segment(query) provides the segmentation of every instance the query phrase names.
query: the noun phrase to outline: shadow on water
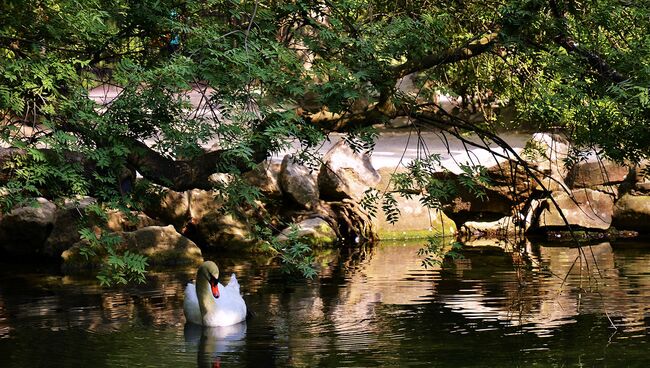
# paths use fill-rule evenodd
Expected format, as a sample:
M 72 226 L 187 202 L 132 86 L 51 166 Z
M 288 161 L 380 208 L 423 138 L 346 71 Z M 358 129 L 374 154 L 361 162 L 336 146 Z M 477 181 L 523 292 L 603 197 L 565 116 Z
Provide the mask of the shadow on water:
M 193 278 L 194 269 L 177 269 L 149 274 L 147 285 L 122 289 L 100 289 L 93 279 L 66 277 L 44 268 L 30 269 L 0 263 L 0 352 L 3 367 L 47 366 L 80 366 L 92 361 L 95 366 L 255 367 L 316 366 L 320 367 L 373 366 L 598 366 L 647 366 L 650 317 L 650 244 L 618 244 L 602 243 L 583 248 L 522 244 L 523 254 L 501 244 L 480 244 L 464 248 L 461 258 L 424 268 L 417 252 L 422 243 L 383 243 L 374 247 L 321 252 L 316 259 L 319 277 L 311 281 L 286 276 L 277 264 L 264 257 L 205 256 L 218 262 L 224 275 L 237 274 L 247 305 L 257 316 L 242 324 L 225 328 L 204 328 L 185 324 L 182 308 L 184 284 Z

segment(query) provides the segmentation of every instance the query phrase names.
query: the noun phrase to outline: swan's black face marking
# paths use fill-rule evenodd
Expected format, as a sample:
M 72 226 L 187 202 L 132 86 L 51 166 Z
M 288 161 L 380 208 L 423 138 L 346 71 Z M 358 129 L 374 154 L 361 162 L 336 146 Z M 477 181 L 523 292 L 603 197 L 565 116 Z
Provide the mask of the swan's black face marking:
M 215 298 L 219 298 L 220 294 L 219 293 L 218 285 L 219 281 L 218 279 L 211 275 L 209 282 L 210 282 L 211 288 L 212 293 Z

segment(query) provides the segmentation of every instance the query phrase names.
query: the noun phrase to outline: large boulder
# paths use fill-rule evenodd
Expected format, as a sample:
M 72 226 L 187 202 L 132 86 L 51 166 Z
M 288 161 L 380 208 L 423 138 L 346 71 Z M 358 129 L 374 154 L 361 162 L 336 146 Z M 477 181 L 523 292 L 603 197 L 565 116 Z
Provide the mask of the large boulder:
M 222 204 L 215 192 L 197 189 L 194 189 L 187 192 L 189 204 L 189 214 L 192 222 L 200 221 L 206 216 L 220 211 Z
M 318 178 L 318 183 L 322 199 L 336 201 L 348 198 L 359 202 L 363 197 L 365 192 L 368 188 L 373 187 L 379 183 L 381 179 L 379 174 L 372 165 L 369 155 L 356 152 L 345 143 L 342 139 L 332 147 L 323 157 L 323 163 Z
M 206 215 L 194 225 L 194 229 L 191 238 L 196 240 L 202 247 L 227 250 L 238 249 L 247 249 L 256 243 L 252 235 L 248 223 L 239 219 L 232 215 L 215 212 Z
M 160 191 L 158 197 L 150 199 L 146 205 L 144 212 L 148 215 L 165 223 L 174 225 L 175 228 L 180 231 L 190 222 L 198 222 L 205 216 L 210 213 L 214 213 L 220 209 L 221 205 L 220 201 L 215 197 L 215 192 L 198 189 L 195 189 L 182 192 L 178 192 L 165 188 Z
M 247 183 L 256 187 L 266 196 L 275 198 L 280 197 L 282 193 L 279 182 L 279 174 L 281 170 L 281 164 L 275 163 L 271 161 L 264 161 L 256 166 L 254 169 L 244 174 L 243 176 Z
M 34 205 L 15 208 L 8 213 L 2 216 L 0 223 L 0 247 L 9 254 L 22 256 L 25 255 L 41 255 L 43 244 L 53 230 L 56 213 L 56 205 L 44 198 L 36 198 Z
M 617 229 L 634 230 L 642 232 L 650 232 L 650 196 L 647 195 L 637 196 L 626 194 L 619 199 L 614 207 L 613 224 Z
M 487 169 L 487 174 L 490 184 L 490 189 L 508 199 L 513 204 L 518 204 L 527 202 L 536 184 L 522 164 L 512 161 L 505 161 L 497 164 Z
M 83 227 L 83 219 L 87 207 L 96 201 L 92 198 L 87 197 L 76 201 L 66 200 L 62 206 L 56 209 L 54 218 L 53 227 L 51 232 L 43 244 L 43 253 L 51 257 L 59 257 L 63 251 L 67 249 L 80 240 L 79 230 Z
M 159 188 L 158 192 L 146 200 L 145 205 L 144 212 L 148 215 L 169 224 L 173 224 L 177 229 L 181 229 L 190 219 L 189 203 L 190 197 L 187 192 L 179 192 L 164 188 Z
M 620 191 L 632 194 L 632 195 L 639 196 L 650 195 L 650 160 L 641 160 L 636 166 L 631 169 L 631 173 L 626 181 L 619 186 Z
M 515 196 L 507 190 L 506 185 L 487 188 L 482 186 L 484 196 L 480 197 L 461 184 L 456 174 L 449 172 L 434 173 L 437 179 L 451 184 L 454 192 L 450 198 L 441 198 L 442 212 L 426 208 L 422 203 L 422 195 L 413 193 L 407 198 L 397 194 L 393 196 L 397 203 L 396 207 L 400 210 L 400 218 L 394 225 L 386 221 L 384 212 L 378 207 L 378 213 L 374 220 L 380 238 L 405 238 L 425 237 L 434 234 L 454 235 L 456 231 L 456 226 L 470 220 L 492 221 L 511 214 Z M 396 190 L 394 184 L 391 180 L 391 173 L 403 173 L 407 171 L 401 168 L 397 169 L 381 168 L 380 172 L 382 180 L 374 187 L 380 192 Z
M 586 161 L 579 162 L 575 165 L 571 173 L 567 179 L 567 183 L 573 188 L 591 188 L 599 186 L 608 185 L 620 184 L 627 178 L 630 173 L 630 168 L 616 163 L 607 159 L 600 159 L 596 157 L 591 157 Z
M 429 236 L 453 236 L 456 232 L 456 223 L 443 212 L 423 206 L 421 202 L 422 196 L 414 193 L 408 198 L 396 193 L 393 196 L 397 203 L 395 207 L 399 209 L 400 213 L 397 222 L 391 223 L 386 219 L 386 214 L 379 204 L 377 212 L 372 220 L 375 229 L 376 229 L 379 239 L 383 240 L 390 239 L 408 239 L 425 238 Z M 407 172 L 406 168 L 390 168 L 386 167 L 378 170 L 382 180 L 374 187 L 380 192 L 390 192 L 395 190 L 395 186 L 391 178 L 392 174 L 396 173 L 399 174 Z
M 552 193 L 552 197 L 558 205 L 567 220 L 569 225 L 586 229 L 603 230 L 607 230 L 610 226 L 612 222 L 612 216 L 614 208 L 614 201 L 612 196 L 601 192 L 589 189 L 576 189 L 571 192 L 557 191 Z M 531 229 L 566 227 L 566 223 L 562 218 L 558 209 L 549 198 L 540 206 L 541 210 L 534 225 Z
M 194 265 L 203 262 L 201 251 L 195 243 L 178 233 L 172 225 L 164 226 L 150 226 L 131 232 L 119 233 L 123 240 L 115 247 L 118 252 L 128 251 L 146 256 L 148 264 L 152 266 L 185 265 Z M 64 272 L 98 267 L 107 256 L 106 252 L 99 251 L 95 256 L 87 258 L 80 252 L 81 247 L 86 247 L 86 243 L 82 241 L 62 253 L 63 267 Z
M 87 207 L 97 201 L 93 198 L 88 197 L 78 200 L 65 200 L 62 206 L 56 209 L 55 219 L 52 230 L 43 245 L 43 253 L 51 257 L 60 257 L 61 253 L 80 240 L 80 236 L 79 231 L 84 227 L 96 225 L 105 226 L 109 230 L 114 232 L 123 231 L 133 231 L 148 226 L 161 225 L 161 223 L 152 219 L 143 213 L 134 213 L 128 216 L 120 211 L 114 210 L 108 210 L 107 215 L 108 219 L 106 223 L 86 211 Z M 88 216 L 85 220 L 84 221 L 84 216 Z
M 317 177 L 315 172 L 299 162 L 292 155 L 287 155 L 283 159 L 279 176 L 280 186 L 287 197 L 300 206 L 307 209 L 313 209 L 318 200 L 319 196 L 319 189 L 317 183 Z
M 507 192 L 485 187 L 481 188 L 482 192 L 480 196 L 475 192 L 471 190 L 464 185 L 457 179 L 452 178 L 454 185 L 455 191 L 454 195 L 450 198 L 442 200 L 443 210 L 447 216 L 448 216 L 458 224 L 461 224 L 467 221 L 492 221 L 510 215 L 517 202 L 513 202 L 511 195 Z

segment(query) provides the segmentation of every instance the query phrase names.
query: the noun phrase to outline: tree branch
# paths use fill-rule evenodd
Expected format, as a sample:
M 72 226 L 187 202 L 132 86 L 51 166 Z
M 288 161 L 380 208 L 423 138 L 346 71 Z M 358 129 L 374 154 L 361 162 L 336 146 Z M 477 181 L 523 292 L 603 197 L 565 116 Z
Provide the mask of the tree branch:
M 188 160 L 174 160 L 164 156 L 150 148 L 146 144 L 131 138 L 123 137 L 119 140 L 127 143 L 131 150 L 127 157 L 125 164 L 140 172 L 146 179 L 176 191 L 183 191 L 193 189 L 211 189 L 215 184 L 209 179 L 212 174 L 219 172 L 223 172 L 225 168 L 238 170 L 244 172 L 251 170 L 251 161 L 245 160 L 232 154 L 232 150 L 221 150 L 208 152 Z M 27 150 L 16 148 L 0 148 L 0 185 L 12 179 L 12 171 L 10 163 L 27 155 Z M 92 172 L 97 169 L 95 163 L 81 153 L 72 151 L 61 152 L 65 161 L 80 164 L 87 176 L 91 178 Z M 260 149 L 253 152 L 252 162 L 257 163 L 261 162 L 268 157 L 268 153 Z M 55 160 L 58 154 L 54 151 L 49 149 L 38 149 L 49 160 Z
M 209 179 L 212 174 L 220 172 L 226 167 L 245 172 L 251 169 L 250 162 L 233 156 L 231 150 L 221 150 L 208 152 L 188 160 L 173 160 L 158 153 L 139 141 L 133 139 L 128 143 L 132 147 L 126 161 L 146 178 L 156 183 L 177 191 L 183 191 L 193 189 L 211 189 L 215 184 Z M 261 162 L 269 156 L 265 150 L 256 150 L 253 155 L 252 160 L 255 164 Z
M 499 36 L 499 32 L 492 32 L 475 41 L 471 42 L 465 46 L 447 50 L 441 53 L 428 55 L 420 59 L 413 59 L 392 68 L 392 72 L 395 77 L 400 78 L 412 73 L 428 69 L 437 66 L 469 59 L 484 53 L 492 48 L 496 43 Z
M 579 43 L 575 41 L 568 31 L 566 16 L 558 4 L 556 0 L 550 0 L 551 12 L 556 19 L 560 22 L 559 33 L 554 39 L 555 43 L 565 48 L 568 52 L 576 54 L 586 59 L 589 65 L 597 71 L 602 76 L 616 83 L 621 83 L 630 78 L 628 77 L 618 71 L 613 67 L 600 55 L 595 52 L 586 49 L 579 46 Z

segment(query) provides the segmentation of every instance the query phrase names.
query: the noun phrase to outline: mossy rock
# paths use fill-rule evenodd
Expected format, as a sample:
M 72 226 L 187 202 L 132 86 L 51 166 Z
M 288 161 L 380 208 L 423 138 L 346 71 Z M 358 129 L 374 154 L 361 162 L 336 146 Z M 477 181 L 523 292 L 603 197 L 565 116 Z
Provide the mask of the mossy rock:
M 335 244 L 337 240 L 337 235 L 335 231 L 327 221 L 320 217 L 314 217 L 302 221 L 296 224 L 296 238 L 314 247 L 326 247 Z M 291 231 L 291 228 L 287 228 L 278 236 L 278 240 L 285 241 L 289 239 L 289 235 Z

